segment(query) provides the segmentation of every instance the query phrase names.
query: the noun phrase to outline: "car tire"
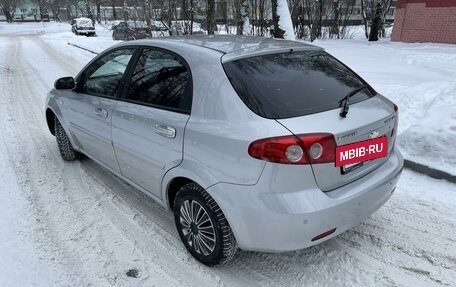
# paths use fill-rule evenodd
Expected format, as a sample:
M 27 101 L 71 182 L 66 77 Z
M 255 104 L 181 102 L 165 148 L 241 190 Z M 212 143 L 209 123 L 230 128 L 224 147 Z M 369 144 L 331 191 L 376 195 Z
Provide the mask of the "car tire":
M 189 183 L 180 188 L 176 195 L 174 207 L 174 211 L 175 223 L 180 237 L 184 245 L 190 254 L 200 262 L 208 266 L 213 266 L 227 263 L 234 258 L 238 248 L 232 231 L 221 209 L 212 197 L 201 187 L 195 183 Z
M 54 121 L 55 125 L 55 135 L 57 143 L 60 153 L 61 157 L 66 161 L 72 161 L 78 158 L 78 152 L 74 150 L 68 137 L 64 129 L 56 116 Z

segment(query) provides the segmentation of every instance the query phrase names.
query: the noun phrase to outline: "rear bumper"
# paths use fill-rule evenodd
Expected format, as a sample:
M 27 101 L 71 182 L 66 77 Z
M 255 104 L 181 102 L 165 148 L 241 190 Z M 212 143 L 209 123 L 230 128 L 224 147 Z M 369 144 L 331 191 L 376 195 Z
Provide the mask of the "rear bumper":
M 310 181 L 308 175 L 297 175 L 292 165 L 279 168 L 272 164 L 267 164 L 257 184 L 249 186 L 220 183 L 211 187 L 207 190 L 220 206 L 230 224 L 240 248 L 245 250 L 269 252 L 282 252 L 302 249 L 325 241 L 349 229 L 371 215 L 387 201 L 391 196 L 399 179 L 403 165 L 403 157 L 396 148 L 386 162 L 371 173 L 347 185 L 329 192 L 324 193 L 315 184 L 315 180 Z M 313 237 L 336 227 L 335 232 L 328 236 L 312 242 Z M 283 186 L 280 191 L 277 188 L 278 177 Z
M 95 30 L 76 30 L 77 33 L 82 34 L 95 34 Z

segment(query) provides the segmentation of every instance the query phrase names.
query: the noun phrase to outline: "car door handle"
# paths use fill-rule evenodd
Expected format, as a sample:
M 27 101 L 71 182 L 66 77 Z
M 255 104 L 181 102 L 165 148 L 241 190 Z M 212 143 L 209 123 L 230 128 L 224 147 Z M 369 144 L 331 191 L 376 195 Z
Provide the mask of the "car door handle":
M 155 125 L 155 132 L 160 135 L 169 138 L 175 138 L 176 134 L 176 132 L 175 128 L 169 126 L 161 125 Z
M 106 109 L 100 108 L 95 108 L 94 113 L 98 116 L 103 118 L 107 118 L 108 116 L 108 111 Z

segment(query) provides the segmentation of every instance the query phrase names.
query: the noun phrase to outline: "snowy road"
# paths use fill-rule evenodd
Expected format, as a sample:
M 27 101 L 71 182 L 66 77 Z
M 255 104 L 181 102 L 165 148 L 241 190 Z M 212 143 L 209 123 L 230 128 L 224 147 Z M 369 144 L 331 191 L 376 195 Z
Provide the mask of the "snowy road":
M 44 98 L 56 78 L 66 75 L 75 75 L 91 55 L 87 55 L 84 61 L 76 61 L 36 35 L 0 36 L 0 172 L 1 176 L 0 199 L 0 286 L 324 286 L 456 286 L 456 185 L 428 178 L 410 171 L 405 171 L 397 189 L 390 201 L 363 224 L 323 244 L 302 251 L 280 254 L 241 252 L 239 257 L 229 265 L 215 268 L 208 268 L 199 264 L 186 253 L 175 230 L 172 216 L 150 200 L 102 169 L 89 159 L 68 163 L 61 160 L 54 139 L 47 130 L 44 115 Z M 138 268 L 141 273 L 139 278 L 129 278 L 125 274 L 129 268 Z

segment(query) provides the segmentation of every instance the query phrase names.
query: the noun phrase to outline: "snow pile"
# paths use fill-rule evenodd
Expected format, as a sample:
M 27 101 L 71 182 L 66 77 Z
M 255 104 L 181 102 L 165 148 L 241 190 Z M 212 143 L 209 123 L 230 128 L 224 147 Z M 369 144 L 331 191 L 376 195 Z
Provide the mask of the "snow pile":
M 284 39 L 289 40 L 295 40 L 295 36 L 293 26 L 291 19 L 290 12 L 288 7 L 287 0 L 278 0 L 277 7 L 277 13 L 280 18 L 279 19 L 279 28 L 285 31 L 284 38 Z
M 250 25 L 249 18 L 247 17 L 244 18 L 243 29 L 243 35 L 250 35 Z
M 441 93 L 436 97 L 427 110 L 423 113 L 423 117 L 415 124 L 400 134 L 398 143 L 402 150 L 405 158 L 409 159 L 436 169 L 445 171 L 456 176 L 456 83 L 443 88 Z

